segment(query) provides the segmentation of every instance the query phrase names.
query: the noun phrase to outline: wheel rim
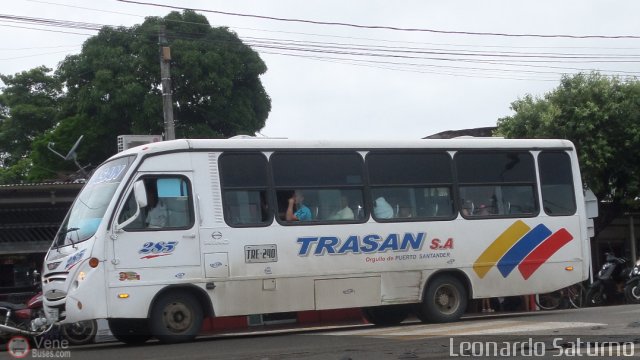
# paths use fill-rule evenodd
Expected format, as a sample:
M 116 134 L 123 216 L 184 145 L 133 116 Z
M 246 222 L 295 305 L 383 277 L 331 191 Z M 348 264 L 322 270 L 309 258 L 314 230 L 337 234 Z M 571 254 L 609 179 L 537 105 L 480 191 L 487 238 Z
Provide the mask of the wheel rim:
M 84 336 L 91 333 L 93 325 L 92 327 L 91 321 L 81 321 L 69 325 L 67 329 L 68 333 L 73 336 Z
M 456 287 L 452 285 L 448 284 L 443 284 L 437 288 L 435 292 L 434 299 L 435 308 L 441 313 L 446 314 L 450 314 L 455 313 L 458 308 L 460 304 L 460 295 Z
M 632 295 L 634 299 L 639 300 L 640 300 L 640 287 L 636 285 L 635 287 L 634 285 L 631 291 L 631 295 Z
M 183 303 L 179 302 L 174 302 L 167 305 L 163 314 L 163 319 L 166 326 L 170 331 L 178 333 L 189 329 L 193 321 L 193 316 L 192 312 L 188 306 Z

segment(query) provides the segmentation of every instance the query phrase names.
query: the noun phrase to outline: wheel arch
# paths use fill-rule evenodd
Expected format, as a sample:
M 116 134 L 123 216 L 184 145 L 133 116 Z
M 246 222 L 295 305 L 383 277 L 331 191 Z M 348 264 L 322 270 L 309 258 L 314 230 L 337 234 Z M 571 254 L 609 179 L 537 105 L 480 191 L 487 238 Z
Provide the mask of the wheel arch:
M 188 293 L 192 295 L 196 298 L 202 309 L 204 317 L 211 317 L 215 316 L 215 314 L 211 300 L 207 293 L 201 288 L 197 286 L 190 284 L 186 284 L 184 285 L 171 285 L 167 286 L 158 292 L 153 298 L 147 311 L 147 318 L 150 318 L 152 309 L 158 300 L 163 296 L 169 293 L 178 292 L 184 292 Z
M 436 271 L 429 276 L 425 281 L 422 288 L 420 301 L 423 301 L 425 296 L 425 291 L 427 290 L 429 282 L 434 280 L 441 276 L 448 275 L 452 276 L 458 279 L 462 283 L 465 288 L 467 292 L 467 299 L 473 299 L 473 289 L 472 284 L 467 274 L 463 271 L 459 269 L 442 269 Z

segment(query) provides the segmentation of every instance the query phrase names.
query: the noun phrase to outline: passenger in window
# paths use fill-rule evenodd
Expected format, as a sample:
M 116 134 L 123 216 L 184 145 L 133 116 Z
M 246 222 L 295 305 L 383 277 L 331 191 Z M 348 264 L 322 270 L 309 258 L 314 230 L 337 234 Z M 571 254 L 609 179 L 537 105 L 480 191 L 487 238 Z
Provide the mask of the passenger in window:
M 394 213 L 393 207 L 387 202 L 385 198 L 381 196 L 376 199 L 374 205 L 374 216 L 379 219 L 388 219 L 393 217 Z
M 147 228 L 164 228 L 167 224 L 168 216 L 168 212 L 166 207 L 162 201 L 158 199 L 155 183 L 150 183 L 146 186 L 147 190 L 147 197 L 148 201 L 147 208 L 147 214 L 145 222 Z
M 412 216 L 412 211 L 411 207 L 404 205 L 400 205 L 398 213 L 398 217 L 403 218 L 411 218 Z
M 472 201 L 468 200 L 467 200 L 463 202 L 463 205 L 461 211 L 463 216 L 469 216 L 473 214 L 474 210 L 474 205 Z
M 346 196 L 342 196 L 341 199 L 341 209 L 340 209 L 333 214 L 328 217 L 327 220 L 353 220 L 355 217 L 353 211 L 349 206 L 348 202 L 348 198 Z
M 476 208 L 473 215 L 480 216 L 485 216 L 492 215 L 497 213 L 496 208 L 496 197 L 492 187 L 484 187 L 480 189 L 482 189 L 483 193 L 479 200 L 475 202 Z
M 489 207 L 487 205 L 483 204 L 481 204 L 478 208 L 478 212 L 477 210 L 476 215 L 481 216 L 485 216 L 490 215 Z
M 312 215 L 310 210 L 304 203 L 304 196 L 302 192 L 298 190 L 295 190 L 293 196 L 288 199 L 288 206 L 286 212 L 285 217 L 287 221 L 305 221 L 312 220 Z

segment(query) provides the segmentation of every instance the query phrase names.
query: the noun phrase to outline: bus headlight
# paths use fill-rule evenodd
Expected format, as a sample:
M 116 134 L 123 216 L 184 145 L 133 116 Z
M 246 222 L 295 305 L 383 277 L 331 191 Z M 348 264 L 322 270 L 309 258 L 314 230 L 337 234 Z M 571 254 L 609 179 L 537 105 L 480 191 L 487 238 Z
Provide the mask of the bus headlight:
M 75 281 L 73 283 L 73 288 L 76 289 L 79 287 L 80 283 L 81 282 L 85 280 L 87 275 L 86 274 L 84 271 L 80 271 L 77 276 Z

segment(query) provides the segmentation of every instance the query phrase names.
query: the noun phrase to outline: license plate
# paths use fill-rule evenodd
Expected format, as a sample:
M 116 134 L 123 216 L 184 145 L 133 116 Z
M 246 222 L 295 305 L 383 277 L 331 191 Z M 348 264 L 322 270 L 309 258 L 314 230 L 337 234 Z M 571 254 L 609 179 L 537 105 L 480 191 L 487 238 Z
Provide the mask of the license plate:
M 59 317 L 59 309 L 57 308 L 48 308 L 47 311 L 47 318 L 54 321 L 57 321 Z
M 256 263 L 277 262 L 277 246 L 274 244 L 267 245 L 249 245 L 245 246 L 245 263 Z

